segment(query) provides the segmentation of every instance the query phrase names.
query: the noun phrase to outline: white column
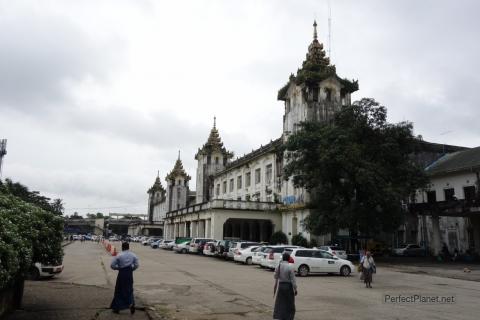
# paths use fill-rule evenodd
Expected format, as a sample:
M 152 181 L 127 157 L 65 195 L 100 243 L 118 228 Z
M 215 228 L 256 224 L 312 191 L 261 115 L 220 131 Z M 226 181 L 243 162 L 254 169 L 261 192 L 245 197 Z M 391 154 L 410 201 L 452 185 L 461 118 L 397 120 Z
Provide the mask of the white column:
M 207 238 L 211 238 L 212 237 L 211 232 L 211 219 L 204 220 L 206 221 L 206 236 Z
M 478 217 L 474 217 L 476 218 L 471 218 L 471 222 L 473 226 L 473 236 L 475 251 L 476 253 L 480 254 L 480 218 Z
M 441 243 L 440 235 L 440 230 L 439 217 L 437 216 L 433 216 L 431 217 L 432 223 L 432 229 L 433 233 L 432 238 L 433 236 L 432 242 L 433 256 L 438 256 L 440 252 L 441 248 L 441 247 L 440 241 Z

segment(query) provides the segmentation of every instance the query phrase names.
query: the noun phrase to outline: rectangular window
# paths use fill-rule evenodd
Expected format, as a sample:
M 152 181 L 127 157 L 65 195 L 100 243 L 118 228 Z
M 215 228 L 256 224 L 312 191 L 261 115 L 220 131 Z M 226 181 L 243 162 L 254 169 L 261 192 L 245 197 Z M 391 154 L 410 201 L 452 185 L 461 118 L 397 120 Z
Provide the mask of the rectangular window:
M 217 184 L 216 189 L 216 195 L 219 196 L 220 192 L 220 184 Z
M 255 170 L 255 184 L 259 184 L 261 181 L 261 169 L 259 168 Z
M 250 195 L 248 194 L 246 195 L 245 196 L 245 201 L 250 201 L 251 199 L 250 200 Z
M 453 201 L 455 196 L 454 189 L 455 188 L 450 188 L 448 189 L 444 189 L 445 201 Z
M 270 164 L 266 166 L 266 175 L 265 173 L 266 183 L 268 185 L 270 185 L 272 181 L 272 177 L 273 173 L 272 168 L 272 164 Z
M 218 165 L 219 163 L 219 157 L 215 157 L 215 164 Z
M 437 199 L 436 201 L 436 192 L 435 190 L 431 190 L 426 192 L 427 196 L 427 203 L 433 204 L 431 203 L 436 203 Z
M 475 199 L 475 186 L 468 186 L 463 188 L 464 192 L 464 199 L 467 201 L 471 201 Z
M 223 191 L 222 189 L 223 193 L 224 195 L 227 191 L 227 181 L 223 181 Z
M 237 189 L 241 189 L 242 187 L 242 176 L 238 176 L 237 179 Z
M 210 165 L 211 163 L 211 156 L 209 155 L 207 155 L 207 164 Z
M 229 191 L 232 192 L 234 191 L 234 179 L 230 179 L 230 182 Z
M 250 187 L 251 183 L 251 173 L 249 172 L 248 171 L 245 175 L 245 185 L 247 188 Z

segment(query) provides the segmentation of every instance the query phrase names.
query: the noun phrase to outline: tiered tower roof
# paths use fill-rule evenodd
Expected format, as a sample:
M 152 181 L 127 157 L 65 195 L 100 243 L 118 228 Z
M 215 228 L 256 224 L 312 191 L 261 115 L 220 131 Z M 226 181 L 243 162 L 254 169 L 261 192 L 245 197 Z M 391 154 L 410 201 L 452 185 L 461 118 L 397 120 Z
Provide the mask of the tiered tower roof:
M 154 183 L 151 188 L 146 192 L 150 194 L 158 191 L 161 192 L 165 192 L 165 190 L 162 185 L 161 182 L 159 175 L 159 172 L 157 172 L 157 176 Z
M 166 180 L 169 181 L 175 180 L 177 177 L 181 177 L 185 179 L 187 181 L 189 181 L 191 178 L 186 172 L 184 168 L 183 169 L 183 164 L 180 158 L 180 150 L 179 152 L 178 159 L 177 159 L 173 169 L 172 170 L 166 177 Z
M 295 83 L 297 85 L 305 85 L 309 87 L 313 87 L 318 86 L 318 83 L 330 77 L 335 77 L 343 86 L 343 91 L 350 93 L 354 92 L 358 90 L 358 82 L 340 78 L 336 73 L 336 69 L 335 65 L 331 65 L 329 57 L 327 57 L 322 43 L 318 42 L 317 28 L 317 24 L 315 20 L 313 26 L 314 27 L 313 40 L 311 44 L 309 45 L 306 57 L 302 64 L 302 68 L 298 69 L 296 75 L 291 74 L 289 81 L 286 85 L 279 90 L 278 95 L 279 100 L 286 100 L 286 94 L 291 83 Z
M 233 157 L 233 153 L 228 151 L 227 151 L 222 142 L 218 131 L 216 127 L 216 117 L 214 117 L 214 122 L 212 130 L 211 128 L 210 134 L 206 143 L 200 148 L 195 156 L 197 160 L 200 155 L 207 155 L 212 153 L 213 152 L 219 152 L 226 156 L 228 158 L 229 158 Z

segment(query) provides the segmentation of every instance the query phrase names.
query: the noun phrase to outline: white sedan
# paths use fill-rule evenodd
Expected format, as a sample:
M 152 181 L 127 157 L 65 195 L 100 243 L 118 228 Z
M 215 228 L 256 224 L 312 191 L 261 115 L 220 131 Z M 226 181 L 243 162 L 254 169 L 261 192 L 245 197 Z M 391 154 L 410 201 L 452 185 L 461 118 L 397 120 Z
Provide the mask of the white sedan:
M 326 251 L 315 249 L 297 248 L 299 249 L 293 249 L 290 255 L 291 259 L 290 262 L 299 276 L 306 276 L 311 273 L 337 273 L 343 276 L 349 276 L 355 269 L 353 263 L 348 260 L 337 258 L 339 257 L 333 255 Z
M 255 246 L 251 246 L 244 249 L 237 249 L 234 254 L 233 259 L 237 262 L 241 262 L 245 264 L 250 265 L 252 264 L 252 258 L 254 251 L 262 247 Z
M 186 242 L 179 243 L 174 245 L 173 247 L 173 251 L 175 251 L 177 253 L 184 253 L 184 254 L 189 252 L 189 249 L 190 241 L 184 241 Z

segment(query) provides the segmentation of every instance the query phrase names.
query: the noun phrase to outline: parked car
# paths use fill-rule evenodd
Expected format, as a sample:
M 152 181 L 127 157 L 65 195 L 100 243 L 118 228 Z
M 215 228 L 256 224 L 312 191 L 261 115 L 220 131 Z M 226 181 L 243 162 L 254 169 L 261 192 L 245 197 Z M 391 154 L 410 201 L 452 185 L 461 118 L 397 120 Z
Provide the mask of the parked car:
M 174 241 L 172 240 L 162 240 L 161 242 L 160 240 L 159 247 L 160 248 L 165 249 L 167 245 L 167 244 L 174 243 Z M 172 245 L 173 247 L 173 244 Z
M 150 243 L 150 247 L 154 249 L 160 248 L 159 247 L 159 246 L 162 240 L 163 241 L 162 239 L 157 239 L 159 240 L 154 240 L 154 241 Z
M 170 242 L 170 239 L 168 243 L 167 241 L 163 246 L 162 244 L 162 249 L 169 250 L 173 250 L 173 248 L 176 244 L 175 241 L 171 240 Z
M 256 250 L 261 247 L 253 245 L 255 246 L 250 246 L 246 248 L 240 249 L 235 249 L 234 260 L 234 261 L 239 262 L 241 262 L 245 264 L 250 265 L 252 264 L 252 256 L 255 250 Z
M 425 254 L 425 248 L 422 247 L 416 244 L 405 244 L 393 249 L 393 254 L 399 256 L 424 256 Z
M 231 245 L 232 241 L 230 240 L 221 240 L 217 243 L 216 250 L 216 256 L 219 257 L 226 259 L 227 259 L 230 245 Z
M 324 250 L 314 249 L 299 248 L 297 249 L 293 249 L 290 254 L 290 262 L 299 276 L 306 276 L 311 273 L 337 273 L 344 276 L 349 276 L 355 269 L 355 268 L 352 262 L 348 260 L 340 258 Z
M 38 280 L 41 278 L 45 278 L 49 277 L 50 278 L 61 273 L 63 270 L 64 266 L 62 265 L 45 265 L 39 262 L 35 263 L 34 263 L 30 270 L 28 278 L 32 280 Z
M 110 236 L 108 240 L 111 241 L 118 241 L 119 239 L 118 240 L 117 236 Z
M 336 245 L 329 245 L 327 246 L 322 246 L 318 249 L 323 250 L 329 252 L 329 253 L 338 257 L 342 259 L 347 259 L 348 256 L 344 248 L 340 247 Z
M 206 243 L 205 244 L 203 250 L 203 254 L 207 256 L 214 256 L 215 254 L 216 247 L 217 241 L 211 241 Z
M 185 253 L 189 252 L 190 241 L 184 241 L 186 242 L 176 243 L 173 247 L 173 251 L 175 251 L 177 253 Z
M 150 237 L 142 241 L 142 245 L 146 246 L 151 244 L 151 243 L 162 239 L 162 237 L 158 237 L 154 236 L 155 237 Z
M 256 251 L 252 253 L 252 264 L 256 265 L 260 265 L 262 259 L 267 255 L 266 251 L 271 248 L 270 246 L 266 245 L 259 247 Z
M 268 268 L 273 270 L 278 265 L 282 258 L 282 255 L 284 251 L 291 251 L 296 248 L 302 248 L 298 246 L 274 245 L 276 246 L 270 246 L 270 248 L 264 252 L 268 255 L 264 256 L 260 262 L 260 265 L 263 267 Z
M 203 253 L 203 248 L 206 242 L 214 241 L 214 239 L 204 238 L 193 238 L 190 243 L 189 249 L 189 253 Z

